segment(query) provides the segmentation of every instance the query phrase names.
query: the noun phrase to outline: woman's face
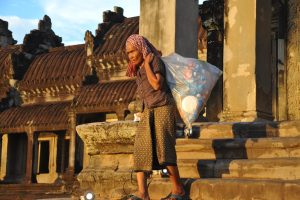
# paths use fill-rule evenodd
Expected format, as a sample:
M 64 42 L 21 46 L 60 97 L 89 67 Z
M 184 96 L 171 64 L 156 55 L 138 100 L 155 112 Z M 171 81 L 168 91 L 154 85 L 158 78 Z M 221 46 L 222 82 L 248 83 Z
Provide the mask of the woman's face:
M 126 46 L 126 52 L 130 62 L 137 66 L 143 65 L 142 64 L 144 60 L 143 57 L 143 54 L 139 51 L 132 45 L 129 42 Z

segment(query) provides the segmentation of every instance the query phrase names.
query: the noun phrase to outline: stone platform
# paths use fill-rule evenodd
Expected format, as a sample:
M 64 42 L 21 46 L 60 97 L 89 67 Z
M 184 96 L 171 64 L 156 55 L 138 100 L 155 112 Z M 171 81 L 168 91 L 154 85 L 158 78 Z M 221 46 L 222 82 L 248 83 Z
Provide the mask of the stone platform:
M 192 138 L 178 138 L 176 147 L 178 158 L 178 164 L 182 180 L 192 200 L 222 199 L 226 200 L 237 199 L 275 199 L 296 200 L 300 199 L 300 121 L 290 121 L 277 123 L 273 122 L 229 123 L 196 123 L 193 128 L 194 132 Z M 97 199 L 120 199 L 136 189 L 135 174 L 131 177 L 131 173 L 133 161 L 132 155 L 135 132 L 138 123 L 128 121 L 109 123 L 94 123 L 77 126 L 77 131 L 84 142 L 86 147 L 84 168 L 78 177 L 82 191 L 91 190 L 96 193 Z M 159 199 L 170 192 L 171 186 L 167 178 L 162 178 L 159 174 L 155 174 L 149 188 L 151 199 Z M 183 131 L 179 128 L 178 132 Z

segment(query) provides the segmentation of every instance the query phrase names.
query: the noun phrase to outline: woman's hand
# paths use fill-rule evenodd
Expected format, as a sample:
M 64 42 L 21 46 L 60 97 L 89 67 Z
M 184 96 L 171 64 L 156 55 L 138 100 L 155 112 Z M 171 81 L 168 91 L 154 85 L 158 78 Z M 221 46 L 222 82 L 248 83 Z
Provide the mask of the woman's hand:
M 154 90 L 158 90 L 162 88 L 164 78 L 158 73 L 154 74 L 150 66 L 150 64 L 152 61 L 154 57 L 154 55 L 153 53 L 149 53 L 144 60 L 144 65 L 146 72 L 148 80 L 150 84 Z
M 152 61 L 154 57 L 154 54 L 153 53 L 149 53 L 146 57 L 145 59 L 145 63 L 150 64 Z

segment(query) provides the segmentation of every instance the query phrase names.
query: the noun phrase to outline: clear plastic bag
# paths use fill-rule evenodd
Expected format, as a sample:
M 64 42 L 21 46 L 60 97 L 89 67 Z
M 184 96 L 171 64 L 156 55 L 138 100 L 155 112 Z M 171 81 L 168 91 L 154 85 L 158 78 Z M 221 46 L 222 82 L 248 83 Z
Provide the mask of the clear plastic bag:
M 200 112 L 205 105 L 209 97 L 211 92 L 222 72 L 216 67 L 206 62 L 196 59 L 183 57 L 176 53 L 173 53 L 168 56 L 161 57 L 166 66 L 166 75 L 167 83 L 171 90 L 172 94 L 174 98 L 179 112 L 181 117 L 187 128 L 185 131 L 187 135 L 191 134 L 192 127 L 192 123 L 196 120 Z

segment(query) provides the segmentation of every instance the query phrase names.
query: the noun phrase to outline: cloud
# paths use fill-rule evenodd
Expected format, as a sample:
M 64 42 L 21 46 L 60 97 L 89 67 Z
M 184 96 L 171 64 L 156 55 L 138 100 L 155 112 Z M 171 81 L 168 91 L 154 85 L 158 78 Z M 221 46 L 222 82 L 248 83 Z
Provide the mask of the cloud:
M 0 16 L 0 20 L 1 19 L 5 21 L 8 21 L 9 24 L 8 27 L 11 32 L 12 30 L 13 38 L 19 42 L 17 43 L 23 43 L 23 41 L 25 34 L 30 33 L 31 30 L 36 29 L 37 29 L 38 25 L 38 19 L 27 19 L 21 18 L 17 16 Z
M 63 44 L 66 46 L 73 45 L 83 44 L 85 42 L 81 41 L 67 41 Z
M 87 29 L 93 32 L 97 29 L 98 24 L 102 22 L 102 15 L 103 11 L 109 10 L 113 10 L 113 6 L 119 6 L 124 8 L 124 16 L 135 16 L 139 15 L 139 0 L 126 0 L 128 1 L 120 0 L 84 0 L 86 1 L 78 0 L 40 0 L 39 2 L 45 14 L 46 14 L 51 18 L 52 22 L 52 28 L 56 34 L 62 37 L 65 44 L 69 44 L 73 41 L 80 41 L 82 44 L 84 40 L 84 34 Z

